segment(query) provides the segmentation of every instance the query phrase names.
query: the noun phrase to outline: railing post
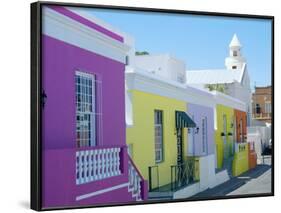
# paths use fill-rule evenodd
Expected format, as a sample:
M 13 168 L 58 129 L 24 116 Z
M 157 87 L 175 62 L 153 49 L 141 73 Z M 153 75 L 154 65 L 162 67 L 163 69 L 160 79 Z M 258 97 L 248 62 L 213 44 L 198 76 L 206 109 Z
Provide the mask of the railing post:
M 120 157 L 120 153 L 121 149 L 119 148 L 117 148 L 117 154 L 116 152 L 117 158 L 117 175 L 121 174 L 120 168 L 121 162 Z
M 149 191 L 153 190 L 152 189 L 152 185 L 151 176 L 151 169 L 153 169 L 149 166 L 148 168 L 149 172 L 148 171 L 149 177 Z
M 76 184 L 79 184 L 80 182 L 80 165 L 79 152 L 76 152 Z
M 136 199 L 137 201 L 141 199 L 147 199 L 147 183 L 143 178 L 137 169 L 133 162 L 131 158 L 129 156 L 128 166 L 129 184 L 129 191 L 131 191 L 133 192 L 133 196 L 136 196 Z M 149 168 L 149 174 L 150 172 L 150 166 Z

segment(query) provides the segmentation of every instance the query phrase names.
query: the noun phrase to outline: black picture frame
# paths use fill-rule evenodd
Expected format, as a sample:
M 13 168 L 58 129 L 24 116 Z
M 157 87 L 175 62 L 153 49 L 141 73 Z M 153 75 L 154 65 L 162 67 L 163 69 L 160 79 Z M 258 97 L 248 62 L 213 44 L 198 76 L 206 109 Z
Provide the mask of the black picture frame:
M 153 8 L 132 7 L 124 6 L 102 5 L 73 3 L 51 2 L 39 2 L 31 3 L 31 73 L 31 141 L 30 145 L 31 154 L 30 158 L 31 174 L 30 191 L 31 209 L 38 211 L 47 210 L 70 209 L 76 209 L 94 207 L 101 207 L 129 205 L 138 205 L 160 203 L 170 203 L 192 201 L 212 200 L 245 198 L 256 197 L 274 196 L 274 16 L 262 15 L 256 15 L 232 13 L 221 13 L 217 12 L 195 11 Z M 115 9 L 123 11 L 159 12 L 169 14 L 169 13 L 176 14 L 180 14 L 222 17 L 234 17 L 248 19 L 250 18 L 266 20 L 270 20 L 272 24 L 271 40 L 272 68 L 271 66 L 272 88 L 272 126 L 271 130 L 272 138 L 272 172 L 271 179 L 272 193 L 256 194 L 233 196 L 222 196 L 206 198 L 193 198 L 164 201 L 146 201 L 138 203 L 124 204 L 117 204 L 80 206 L 76 206 L 49 208 L 42 208 L 42 154 L 41 139 L 42 135 L 41 130 L 42 108 L 42 78 L 41 67 L 42 69 L 41 48 L 42 7 L 47 5 L 53 5 L 90 8 Z

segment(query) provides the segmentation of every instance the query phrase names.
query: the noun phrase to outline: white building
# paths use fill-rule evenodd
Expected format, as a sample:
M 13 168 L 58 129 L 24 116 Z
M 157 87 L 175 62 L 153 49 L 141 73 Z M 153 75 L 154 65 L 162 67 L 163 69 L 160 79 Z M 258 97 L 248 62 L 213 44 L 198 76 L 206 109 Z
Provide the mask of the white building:
M 186 75 L 186 82 L 188 85 L 192 85 L 199 88 L 204 88 L 208 85 L 224 85 L 225 91 L 226 94 L 242 101 L 246 103 L 248 119 L 247 118 L 248 126 L 251 124 L 251 95 L 250 80 L 249 75 L 247 69 L 247 64 L 246 60 L 242 55 L 241 50 L 242 46 L 236 34 L 235 33 L 229 45 L 229 56 L 225 60 L 225 69 L 196 70 L 187 70 Z
M 144 55 L 136 56 L 135 59 L 135 67 L 143 69 L 151 73 L 164 78 L 165 79 L 167 79 L 181 83 L 185 83 L 186 81 L 186 69 L 185 62 L 169 54 L 160 54 L 156 55 L 152 54 L 154 55 Z

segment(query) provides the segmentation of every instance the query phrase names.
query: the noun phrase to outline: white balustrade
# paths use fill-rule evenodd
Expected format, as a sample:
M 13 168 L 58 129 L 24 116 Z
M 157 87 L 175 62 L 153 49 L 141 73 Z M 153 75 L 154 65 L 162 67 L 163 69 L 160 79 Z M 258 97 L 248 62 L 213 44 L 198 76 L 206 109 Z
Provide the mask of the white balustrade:
M 244 143 L 239 142 L 241 143 L 235 143 L 235 152 L 239 152 L 244 151 L 246 150 L 247 142 L 242 142 Z
M 119 175 L 121 174 L 120 165 L 120 154 L 121 148 L 106 148 L 104 149 L 88 150 L 76 151 L 76 184 L 81 184 L 103 179 Z
M 129 171 L 128 170 L 129 180 L 129 190 L 134 194 L 132 195 L 136 197 L 136 200 L 141 200 L 141 183 L 142 179 L 140 175 L 138 173 L 136 169 L 133 164 L 129 161 L 128 167 Z

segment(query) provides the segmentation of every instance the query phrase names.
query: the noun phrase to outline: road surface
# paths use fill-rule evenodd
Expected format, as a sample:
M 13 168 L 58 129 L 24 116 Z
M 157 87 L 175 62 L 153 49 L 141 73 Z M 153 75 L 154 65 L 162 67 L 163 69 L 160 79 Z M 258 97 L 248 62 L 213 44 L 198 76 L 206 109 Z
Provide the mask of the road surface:
M 211 189 L 206 190 L 193 196 L 193 198 L 204 198 L 217 197 L 233 195 L 245 195 L 250 194 L 267 193 L 271 193 L 271 159 L 266 157 L 264 164 L 259 165 L 255 168 L 249 171 L 244 173 L 237 177 L 233 177 L 228 181 Z

